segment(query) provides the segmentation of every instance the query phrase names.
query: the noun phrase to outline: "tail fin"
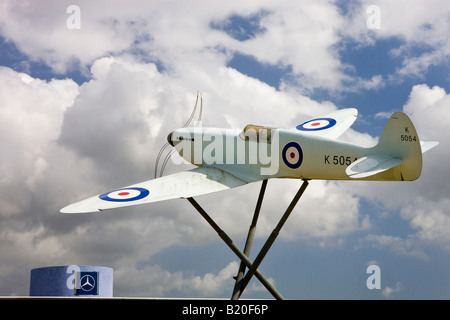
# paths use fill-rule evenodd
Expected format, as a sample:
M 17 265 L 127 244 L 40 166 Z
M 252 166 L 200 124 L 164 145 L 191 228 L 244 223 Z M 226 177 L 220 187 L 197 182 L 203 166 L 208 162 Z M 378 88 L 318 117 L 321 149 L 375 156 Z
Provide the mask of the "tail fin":
M 389 156 L 393 158 L 402 160 L 402 164 L 396 167 L 391 170 L 394 180 L 402 180 L 411 181 L 419 178 L 422 170 L 422 153 L 436 146 L 439 142 L 421 142 L 414 126 L 409 117 L 404 112 L 396 112 L 389 119 L 383 131 L 378 145 L 373 148 L 376 153 L 380 153 Z
M 401 112 L 396 112 L 389 119 L 383 131 L 378 145 L 369 150 L 368 155 L 358 160 L 349 166 L 346 171 L 350 178 L 367 178 L 377 180 L 411 181 L 419 178 L 422 168 L 422 153 L 432 148 L 438 144 L 437 142 L 421 142 L 413 124 L 407 115 Z

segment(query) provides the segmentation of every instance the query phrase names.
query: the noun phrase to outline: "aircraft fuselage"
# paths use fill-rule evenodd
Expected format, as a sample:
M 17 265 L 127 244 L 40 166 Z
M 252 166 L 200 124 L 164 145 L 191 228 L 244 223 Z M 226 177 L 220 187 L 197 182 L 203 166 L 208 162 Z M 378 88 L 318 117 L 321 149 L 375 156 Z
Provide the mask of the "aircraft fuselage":
M 275 129 L 263 127 L 243 131 L 214 128 L 184 128 L 176 130 L 168 136 L 169 143 L 173 145 L 182 157 L 187 161 L 195 165 L 210 166 L 221 169 L 247 181 L 252 180 L 256 181 L 266 178 L 330 179 L 350 179 L 345 171 L 350 164 L 367 154 L 370 149 L 341 141 L 306 135 L 291 130 Z

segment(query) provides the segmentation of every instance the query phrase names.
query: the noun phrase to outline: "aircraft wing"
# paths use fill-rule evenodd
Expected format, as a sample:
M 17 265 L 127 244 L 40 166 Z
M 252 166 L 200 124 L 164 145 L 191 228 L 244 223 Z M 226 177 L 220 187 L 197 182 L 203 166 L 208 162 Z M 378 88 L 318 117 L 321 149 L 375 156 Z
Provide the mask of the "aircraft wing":
M 351 108 L 343 109 L 331 113 L 325 116 L 307 121 L 294 128 L 303 134 L 315 135 L 331 139 L 336 139 L 348 129 L 353 123 L 356 120 L 358 112 L 357 109 Z
M 402 160 L 385 155 L 381 154 L 376 154 L 363 157 L 359 159 L 347 167 L 346 174 L 351 178 L 357 179 L 358 178 L 363 178 L 374 175 L 392 168 L 401 164 Z
M 237 178 L 231 174 L 216 168 L 202 166 L 188 171 L 181 172 L 118 189 L 104 193 L 70 205 L 60 210 L 63 213 L 84 213 L 101 211 L 116 208 L 136 205 L 178 198 L 186 198 L 201 195 L 233 188 L 247 184 L 247 182 Z
M 431 141 L 423 142 L 425 141 L 420 141 L 422 153 L 424 153 L 429 150 L 433 148 L 439 144 L 440 143 L 435 141 Z

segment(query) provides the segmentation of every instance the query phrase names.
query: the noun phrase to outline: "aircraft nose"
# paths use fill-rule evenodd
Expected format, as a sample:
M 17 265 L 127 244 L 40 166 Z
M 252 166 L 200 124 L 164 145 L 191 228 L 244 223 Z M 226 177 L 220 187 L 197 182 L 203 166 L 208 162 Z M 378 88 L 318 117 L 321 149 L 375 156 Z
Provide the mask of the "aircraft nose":
M 172 139 L 173 133 L 172 131 L 167 137 L 168 143 L 173 146 L 174 146 Z

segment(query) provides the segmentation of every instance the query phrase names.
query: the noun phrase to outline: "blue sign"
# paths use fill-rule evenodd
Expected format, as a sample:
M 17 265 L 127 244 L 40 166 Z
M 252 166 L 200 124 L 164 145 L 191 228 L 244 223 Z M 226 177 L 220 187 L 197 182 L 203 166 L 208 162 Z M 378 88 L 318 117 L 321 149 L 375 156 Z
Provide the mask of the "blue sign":
M 99 272 L 93 271 L 80 271 L 76 279 L 75 291 L 74 294 L 77 295 L 98 295 L 99 287 L 98 278 L 99 280 L 98 273 Z

